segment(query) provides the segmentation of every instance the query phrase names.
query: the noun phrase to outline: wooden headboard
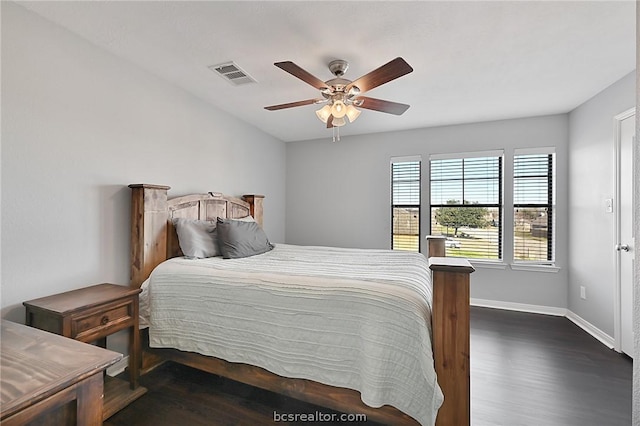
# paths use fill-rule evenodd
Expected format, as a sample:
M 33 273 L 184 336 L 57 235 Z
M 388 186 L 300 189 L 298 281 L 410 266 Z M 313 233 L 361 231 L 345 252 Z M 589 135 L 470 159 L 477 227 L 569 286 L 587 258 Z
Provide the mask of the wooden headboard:
M 259 225 L 263 227 L 263 195 L 245 195 L 240 199 L 213 192 L 202 194 L 191 194 L 168 199 L 169 186 L 145 184 L 133 184 L 128 186 L 132 191 L 131 218 L 131 287 L 138 287 L 148 278 L 152 270 L 160 263 L 170 258 L 182 255 L 175 230 L 172 223 L 173 218 L 185 218 L 205 220 L 214 220 L 218 217 L 227 218 L 241 218 L 251 214 Z

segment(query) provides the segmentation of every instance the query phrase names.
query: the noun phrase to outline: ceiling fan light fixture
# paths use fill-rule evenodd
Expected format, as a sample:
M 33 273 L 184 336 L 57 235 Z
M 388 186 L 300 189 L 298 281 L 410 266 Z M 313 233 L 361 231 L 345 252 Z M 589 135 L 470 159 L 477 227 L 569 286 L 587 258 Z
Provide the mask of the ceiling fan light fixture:
M 334 116 L 332 123 L 333 127 L 341 127 L 345 125 L 346 123 L 344 117 L 336 117 Z
M 318 119 L 324 123 L 326 123 L 328 119 L 331 114 L 331 108 L 329 105 L 325 105 L 320 109 L 316 111 L 316 116 L 317 114 Z
M 361 111 L 356 108 L 352 105 L 348 105 L 346 109 L 346 115 L 349 120 L 350 123 L 352 123 L 358 118 L 361 113 Z
M 347 108 L 343 101 L 339 100 L 335 100 L 331 108 L 331 113 L 334 117 L 335 118 L 343 118 L 347 112 Z

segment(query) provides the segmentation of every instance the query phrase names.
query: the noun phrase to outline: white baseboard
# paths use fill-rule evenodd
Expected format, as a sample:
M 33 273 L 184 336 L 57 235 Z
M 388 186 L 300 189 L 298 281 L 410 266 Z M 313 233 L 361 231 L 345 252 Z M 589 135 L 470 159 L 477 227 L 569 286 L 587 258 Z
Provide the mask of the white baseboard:
M 566 317 L 606 346 L 613 349 L 615 345 L 615 341 L 613 337 L 612 337 L 570 310 L 567 310 L 567 314 Z
M 469 303 L 473 306 L 485 307 L 499 309 L 541 314 L 557 316 L 566 316 L 567 309 L 554 307 L 526 304 L 511 302 L 489 300 L 481 299 L 471 298 Z
M 107 374 L 111 377 L 117 376 L 119 374 L 125 371 L 125 369 L 128 367 L 129 355 L 125 356 L 120 360 L 111 366 L 107 368 Z
M 527 304 L 471 298 L 470 303 L 472 306 L 476 306 L 516 311 L 565 317 L 571 321 L 610 349 L 614 349 L 614 338 L 609 335 L 570 310 L 563 308 Z

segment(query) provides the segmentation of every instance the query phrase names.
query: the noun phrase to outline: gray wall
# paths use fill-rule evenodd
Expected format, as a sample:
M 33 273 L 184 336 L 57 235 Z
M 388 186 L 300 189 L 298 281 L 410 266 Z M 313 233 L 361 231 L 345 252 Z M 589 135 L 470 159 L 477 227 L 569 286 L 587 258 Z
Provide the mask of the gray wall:
M 429 154 L 504 149 L 506 158 L 512 157 L 515 148 L 556 146 L 557 153 L 557 265 L 561 268 L 558 273 L 520 271 L 479 267 L 473 276 L 471 298 L 550 307 L 567 308 L 567 175 L 568 115 L 549 116 L 413 130 L 409 131 L 345 137 L 339 142 L 332 144 L 329 131 L 324 139 L 287 144 L 287 211 L 286 234 L 288 243 L 373 248 L 389 248 L 391 239 L 390 182 L 390 158 L 398 156 L 422 155 L 424 176 L 428 171 Z M 512 200 L 510 178 L 513 170 L 505 168 L 505 206 L 509 205 Z M 429 213 L 427 208 L 422 208 L 422 239 L 428 233 Z M 428 177 L 424 177 L 422 191 L 423 206 L 428 206 Z M 505 224 L 513 221 L 511 210 L 505 207 Z M 505 261 L 509 264 L 512 247 L 508 244 L 505 248 Z
M 235 196 L 252 192 L 265 194 L 266 233 L 276 242 L 284 242 L 285 200 L 285 144 L 146 72 L 97 48 L 86 41 L 13 3 L 2 2 L 2 274 L 2 318 L 24 321 L 22 301 L 102 282 L 128 284 L 129 278 L 130 183 L 170 184 L 173 195 L 210 190 L 222 191 Z
M 640 149 L 637 141 L 640 140 L 640 120 L 637 113 L 640 112 L 640 74 L 636 72 L 636 89 L 635 93 L 636 101 L 636 124 L 635 179 L 636 185 L 634 191 L 634 239 L 636 243 L 636 251 L 640 240 L 640 183 Z M 632 421 L 634 425 L 640 423 L 640 362 L 634 362 L 633 387 L 633 416 Z M 634 296 L 634 360 L 640 360 L 640 291 L 635 291 Z M 636 255 L 634 280 L 636 289 L 640 288 L 640 260 Z M 636 40 L 640 40 L 640 1 L 636 1 Z M 636 44 L 636 71 L 640 68 L 640 45 Z
M 635 72 L 629 74 L 571 112 L 569 116 L 570 129 L 569 188 L 569 268 L 568 309 L 578 315 L 610 336 L 614 336 L 614 295 L 615 291 L 614 234 L 614 214 L 605 212 L 605 199 L 614 198 L 614 160 L 613 117 L 635 106 Z M 586 286 L 586 299 L 580 299 L 580 286 Z
M 634 80 L 631 74 L 568 115 L 562 115 L 453 126 L 343 138 L 340 143 L 331 143 L 329 131 L 322 140 L 285 144 L 123 60 L 117 58 L 13 3 L 2 2 L 2 137 L 0 281 L 1 317 L 23 321 L 22 301 L 105 281 L 127 284 L 129 277 L 129 183 L 171 184 L 174 196 L 204 189 L 221 190 L 233 195 L 251 192 L 265 193 L 266 232 L 276 242 L 292 243 L 385 248 L 390 246 L 390 157 L 421 154 L 425 165 L 431 153 L 503 149 L 509 157 L 517 147 L 556 146 L 558 154 L 558 274 L 481 268 L 473 275 L 472 298 L 564 308 L 568 308 L 605 332 L 613 335 L 613 258 L 608 251 L 612 244 L 612 216 L 604 214 L 603 199 L 612 197 L 612 116 L 634 105 Z M 588 300 L 579 299 L 578 285 L 587 285 Z M 428 212 L 423 209 L 423 235 L 428 232 Z M 423 185 L 423 199 L 428 200 L 428 186 Z M 591 235 L 580 231 L 590 225 Z M 505 188 L 507 206 L 510 187 Z

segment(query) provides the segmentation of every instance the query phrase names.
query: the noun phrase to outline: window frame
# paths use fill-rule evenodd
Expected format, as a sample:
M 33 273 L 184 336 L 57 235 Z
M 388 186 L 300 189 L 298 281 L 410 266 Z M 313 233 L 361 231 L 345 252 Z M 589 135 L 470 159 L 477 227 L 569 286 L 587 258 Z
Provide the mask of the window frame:
M 431 154 L 429 161 L 429 230 L 431 235 L 435 235 L 432 227 L 433 223 L 433 211 L 438 208 L 452 206 L 448 204 L 432 204 L 433 191 L 432 182 L 432 162 L 442 160 L 462 160 L 476 158 L 498 158 L 498 168 L 497 172 L 498 176 L 498 204 L 487 203 L 479 204 L 464 204 L 464 192 L 460 205 L 454 205 L 463 208 L 472 208 L 476 207 L 487 208 L 497 208 L 498 226 L 498 237 L 497 258 L 487 257 L 466 257 L 469 261 L 474 262 L 501 264 L 505 261 L 504 256 L 504 249 L 505 225 L 504 221 L 505 203 L 505 194 L 504 190 L 505 180 L 505 157 L 504 150 L 489 150 L 485 151 L 469 152 L 441 154 Z M 447 256 L 456 257 L 448 253 Z M 463 176 L 463 187 L 464 185 L 464 174 Z
M 395 236 L 396 236 L 394 224 L 394 212 L 396 208 L 417 209 L 418 225 L 417 241 L 418 245 L 416 252 L 420 253 L 422 248 L 421 233 L 422 196 L 422 158 L 419 156 L 411 156 L 409 157 L 393 157 L 390 162 L 391 206 L 391 243 L 390 248 L 393 250 L 400 250 L 415 251 L 410 249 L 395 248 Z M 418 183 L 417 200 L 417 204 L 405 204 L 407 203 L 397 204 L 394 203 L 394 189 L 396 181 L 395 176 L 395 164 L 405 164 L 407 163 L 417 163 L 417 170 L 418 168 L 417 179 L 413 180 L 413 181 Z
M 513 172 L 512 175 L 513 186 L 512 195 L 513 222 L 512 236 L 513 240 L 512 265 L 516 267 L 537 266 L 555 266 L 556 260 L 556 247 L 557 243 L 556 232 L 556 193 L 557 180 L 556 169 L 557 158 L 555 147 L 543 147 L 541 148 L 529 148 L 515 149 L 513 154 L 512 161 Z M 516 258 L 516 227 L 515 220 L 517 208 L 547 208 L 547 214 L 546 220 L 547 228 L 546 234 L 547 240 L 547 254 L 545 260 L 541 259 L 527 260 Z M 516 181 L 520 178 L 516 176 L 516 157 L 523 156 L 534 156 L 532 155 L 547 156 L 547 160 L 546 175 L 547 181 L 546 185 L 547 191 L 546 203 L 525 202 L 525 203 L 515 202 L 519 198 L 516 194 L 517 188 Z M 544 177 L 542 175 L 534 177 Z

